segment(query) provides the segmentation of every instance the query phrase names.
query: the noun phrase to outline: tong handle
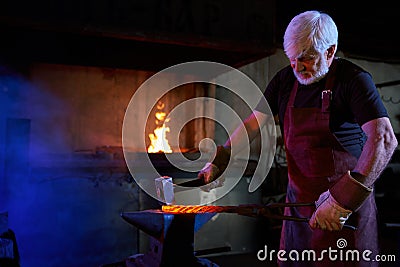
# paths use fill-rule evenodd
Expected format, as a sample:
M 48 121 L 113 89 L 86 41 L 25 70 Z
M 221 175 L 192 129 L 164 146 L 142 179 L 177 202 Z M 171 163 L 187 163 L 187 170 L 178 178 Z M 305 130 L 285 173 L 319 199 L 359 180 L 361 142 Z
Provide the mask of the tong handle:
M 245 205 L 239 206 L 238 214 L 247 216 L 256 217 L 260 216 L 272 219 L 284 220 L 300 222 L 309 222 L 310 218 L 291 216 L 271 213 L 270 209 L 276 208 L 293 207 L 298 207 L 315 206 L 315 202 L 306 202 L 302 203 L 300 202 L 298 203 L 271 203 L 263 206 L 257 205 Z M 357 227 L 349 224 L 345 224 L 342 226 L 353 230 L 357 230 Z
M 289 203 L 282 203 L 278 202 L 276 203 L 270 203 L 266 205 L 265 206 L 265 207 L 274 208 L 294 207 L 314 206 L 315 208 L 315 202 L 296 202 L 292 203 L 288 202 Z

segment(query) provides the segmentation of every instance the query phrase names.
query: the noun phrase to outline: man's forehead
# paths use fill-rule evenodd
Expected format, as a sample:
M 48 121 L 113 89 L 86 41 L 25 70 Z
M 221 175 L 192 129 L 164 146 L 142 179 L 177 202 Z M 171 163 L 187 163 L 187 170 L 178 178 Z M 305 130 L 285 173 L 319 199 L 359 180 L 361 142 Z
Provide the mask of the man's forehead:
M 289 51 L 287 51 L 287 56 L 290 58 L 296 58 L 305 57 L 314 56 L 318 55 L 318 52 L 312 47 L 306 47 L 308 48 L 297 49 L 293 49 Z

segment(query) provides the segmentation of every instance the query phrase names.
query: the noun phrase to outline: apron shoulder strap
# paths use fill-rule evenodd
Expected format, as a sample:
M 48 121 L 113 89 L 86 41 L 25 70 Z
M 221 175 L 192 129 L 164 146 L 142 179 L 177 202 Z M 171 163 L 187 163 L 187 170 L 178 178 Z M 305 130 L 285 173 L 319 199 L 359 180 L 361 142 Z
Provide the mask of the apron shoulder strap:
M 321 108 L 323 113 L 328 113 L 330 110 L 330 105 L 331 103 L 333 86 L 335 81 L 335 76 L 337 64 L 337 59 L 334 59 L 331 65 L 330 71 L 328 72 L 327 79 L 325 85 L 325 90 L 322 91 L 322 95 L 321 96 L 322 100 L 322 104 Z
M 331 91 L 333 90 L 333 86 L 335 81 L 335 76 L 338 63 L 338 59 L 335 58 L 332 62 L 330 69 L 330 71 L 328 73 L 326 82 L 325 87 L 326 90 L 330 90 Z

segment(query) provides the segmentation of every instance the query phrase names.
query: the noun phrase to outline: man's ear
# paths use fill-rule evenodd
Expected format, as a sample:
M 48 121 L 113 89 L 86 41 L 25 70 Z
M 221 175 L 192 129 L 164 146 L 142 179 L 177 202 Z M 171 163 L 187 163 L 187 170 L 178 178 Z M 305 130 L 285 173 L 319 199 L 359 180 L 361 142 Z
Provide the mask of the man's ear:
M 327 50 L 327 58 L 328 60 L 332 58 L 334 56 L 336 49 L 336 45 L 334 45 L 330 46 Z

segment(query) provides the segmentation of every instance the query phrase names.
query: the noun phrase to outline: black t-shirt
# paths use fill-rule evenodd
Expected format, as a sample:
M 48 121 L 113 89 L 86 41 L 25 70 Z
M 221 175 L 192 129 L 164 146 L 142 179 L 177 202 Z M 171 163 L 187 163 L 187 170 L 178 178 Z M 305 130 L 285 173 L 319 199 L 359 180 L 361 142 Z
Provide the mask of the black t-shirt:
M 361 126 L 368 121 L 382 117 L 388 117 L 387 111 L 383 104 L 370 74 L 355 64 L 345 59 L 337 58 L 335 63 L 337 64 L 334 83 L 332 90 L 331 115 L 330 118 L 330 128 L 341 143 L 348 151 L 358 158 L 361 153 L 366 138 Z M 278 72 L 273 78 L 266 88 L 264 95 L 273 114 L 278 116 L 281 129 L 283 129 L 285 112 L 290 93 L 293 87 L 295 80 L 292 68 L 288 66 Z M 325 89 L 326 77 L 316 83 L 308 85 L 299 85 L 294 105 L 296 107 L 321 107 L 321 93 Z M 267 108 L 260 104 L 255 109 L 261 112 Z

